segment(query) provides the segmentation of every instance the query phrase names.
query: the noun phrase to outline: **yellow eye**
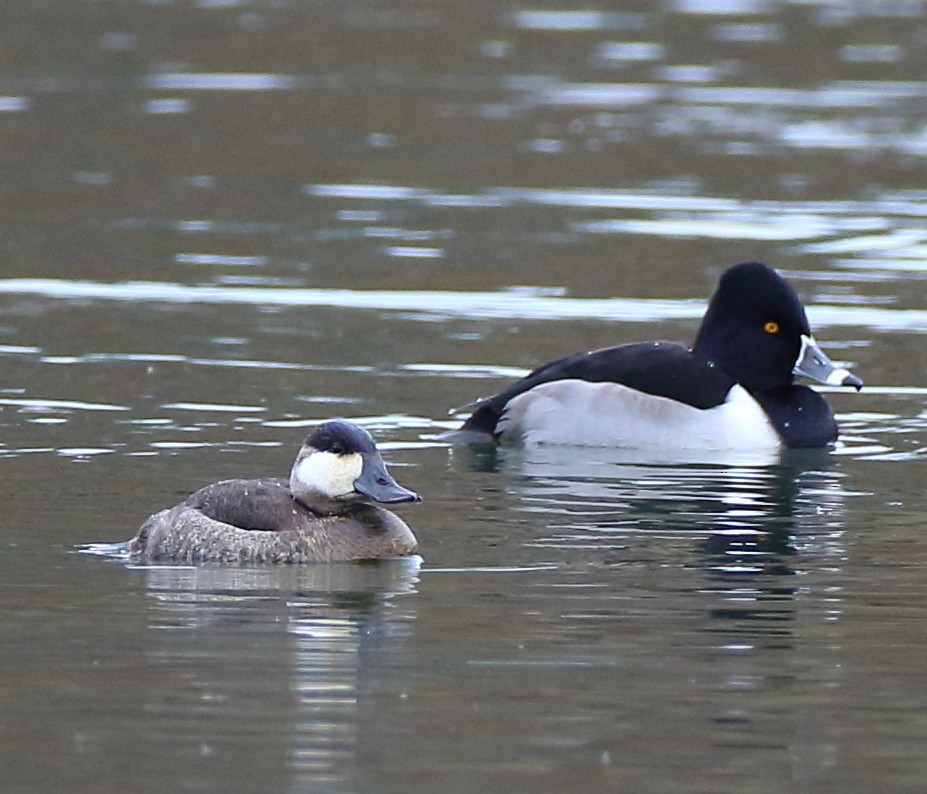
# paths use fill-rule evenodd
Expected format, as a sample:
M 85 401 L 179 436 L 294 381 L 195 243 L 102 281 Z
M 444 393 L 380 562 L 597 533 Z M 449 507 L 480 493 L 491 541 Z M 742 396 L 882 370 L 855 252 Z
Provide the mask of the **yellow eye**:
M 780 327 L 778 323 L 774 321 L 769 321 L 765 323 L 764 328 L 765 331 L 770 334 L 775 334 L 779 332 Z

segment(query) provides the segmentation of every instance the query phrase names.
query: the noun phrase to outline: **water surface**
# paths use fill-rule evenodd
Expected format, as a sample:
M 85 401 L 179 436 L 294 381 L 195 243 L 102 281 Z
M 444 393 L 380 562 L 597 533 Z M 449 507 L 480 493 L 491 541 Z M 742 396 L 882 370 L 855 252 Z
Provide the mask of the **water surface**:
M 4 636 L 0 765 L 5 791 L 476 791 L 921 792 L 927 780 L 924 568 L 925 314 L 925 4 L 691 0 L 577 9 L 489 3 L 203 3 L 21 4 L 0 29 L 0 247 L 0 453 L 6 512 L 0 526 Z M 452 450 L 435 437 L 465 415 L 457 409 L 547 360 L 584 349 L 652 338 L 692 341 L 707 298 L 724 267 L 751 258 L 777 266 L 801 294 L 821 345 L 867 381 L 862 393 L 822 388 L 839 415 L 841 445 L 817 454 L 662 459 L 613 450 Z M 321 418 L 350 417 L 375 433 L 397 478 L 426 499 L 399 509 L 421 539 L 422 561 L 273 569 L 133 565 L 76 552 L 79 544 L 125 540 L 148 514 L 214 479 L 285 473 L 302 438 Z

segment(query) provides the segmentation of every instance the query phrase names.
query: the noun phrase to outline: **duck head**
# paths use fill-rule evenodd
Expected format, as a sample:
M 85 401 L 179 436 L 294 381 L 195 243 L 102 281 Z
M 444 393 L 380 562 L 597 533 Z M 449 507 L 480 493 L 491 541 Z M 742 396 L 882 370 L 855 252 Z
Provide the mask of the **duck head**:
M 859 391 L 863 382 L 847 370 L 834 364 L 820 348 L 813 338 L 803 305 L 791 286 L 774 270 L 758 262 L 749 262 L 733 266 L 724 273 L 711 299 L 693 348 L 695 354 L 718 365 L 754 394 L 791 384 L 795 375 L 803 375 L 830 385 L 854 386 Z
M 335 419 L 320 424 L 305 441 L 298 454 L 290 474 L 290 490 L 301 503 L 309 504 L 321 497 L 338 500 L 366 497 L 375 501 L 389 504 L 420 501 L 418 494 L 399 485 L 389 473 L 372 437 L 367 431 L 344 419 Z

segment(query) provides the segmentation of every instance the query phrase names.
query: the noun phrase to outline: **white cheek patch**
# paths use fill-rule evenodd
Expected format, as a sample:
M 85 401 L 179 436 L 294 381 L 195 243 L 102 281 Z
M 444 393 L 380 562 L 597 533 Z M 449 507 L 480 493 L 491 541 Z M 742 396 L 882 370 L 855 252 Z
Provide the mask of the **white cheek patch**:
M 295 477 L 302 486 L 331 498 L 341 497 L 354 493 L 354 481 L 360 476 L 363 466 L 363 460 L 360 454 L 339 455 L 327 452 L 314 452 L 300 461 L 296 468 Z

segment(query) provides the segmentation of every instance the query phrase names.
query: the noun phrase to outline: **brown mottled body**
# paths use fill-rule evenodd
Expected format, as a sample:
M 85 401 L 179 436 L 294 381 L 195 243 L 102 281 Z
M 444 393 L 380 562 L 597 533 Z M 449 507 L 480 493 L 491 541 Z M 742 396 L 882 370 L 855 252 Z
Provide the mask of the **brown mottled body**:
M 144 522 L 129 547 L 133 556 L 148 561 L 250 563 L 288 563 L 388 559 L 411 555 L 418 552 L 417 540 L 407 525 L 394 513 L 365 502 L 319 498 L 310 508 L 293 497 L 287 480 L 279 477 L 249 480 L 227 480 L 204 487 L 176 506 L 155 513 Z

